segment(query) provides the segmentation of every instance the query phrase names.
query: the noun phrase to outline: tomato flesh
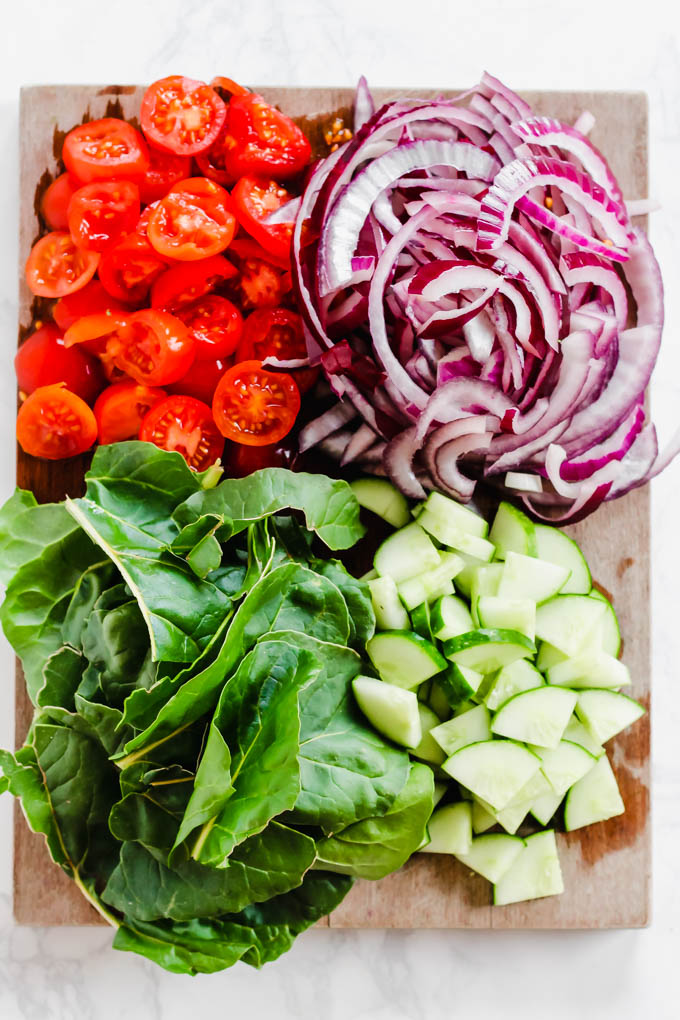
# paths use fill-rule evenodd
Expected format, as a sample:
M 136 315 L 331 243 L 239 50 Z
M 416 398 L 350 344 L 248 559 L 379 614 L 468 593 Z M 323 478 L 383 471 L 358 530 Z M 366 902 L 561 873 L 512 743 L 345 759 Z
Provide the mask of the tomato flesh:
M 108 339 L 125 326 L 131 313 L 107 312 L 99 312 L 81 317 L 68 328 L 64 335 L 64 345 L 68 350 L 76 344 L 106 361 L 106 347 Z
M 140 198 L 138 186 L 130 180 L 113 181 L 96 181 L 83 186 L 74 193 L 68 208 L 68 223 L 71 236 L 79 248 L 92 251 L 101 252 L 110 246 L 120 235 L 128 233 L 134 229 L 140 214 Z
M 26 280 L 29 288 L 35 295 L 51 298 L 58 298 L 76 291 L 85 286 L 93 277 L 100 259 L 99 253 L 82 251 L 75 244 L 69 233 L 54 231 L 41 238 L 33 247 L 26 264 Z
M 163 449 L 181 453 L 191 468 L 197 471 L 205 470 L 221 456 L 225 441 L 215 425 L 210 407 L 201 401 L 189 396 L 172 395 L 154 406 L 143 419 L 139 434 L 140 440 L 153 443 Z
M 262 368 L 261 361 L 251 360 L 236 364 L 222 377 L 215 391 L 212 407 L 216 424 L 222 434 L 232 441 L 254 446 L 269 445 L 282 439 L 292 428 L 300 408 L 300 393 L 292 377 L 284 373 L 274 373 Z
M 307 358 L 307 351 L 301 318 L 298 313 L 286 308 L 275 308 L 271 309 L 259 309 L 251 313 L 245 321 L 242 338 L 236 354 L 237 361 L 256 359 L 262 361 L 268 358 L 275 358 L 281 361 L 303 360 Z M 305 393 L 314 385 L 320 373 L 317 367 L 303 367 L 285 370 L 290 372 L 301 392 Z
M 135 231 L 125 237 L 103 253 L 99 267 L 99 277 L 103 286 L 112 297 L 124 303 L 138 304 L 144 301 L 153 283 L 167 267 L 167 261 L 158 254 L 145 236 Z
M 150 409 L 167 396 L 163 389 L 149 387 L 130 380 L 108 386 L 99 396 L 93 408 L 98 430 L 98 440 L 100 444 L 105 444 L 137 438 L 143 419 Z
M 186 326 L 178 318 L 165 312 L 144 309 L 131 315 L 124 326 L 107 341 L 106 353 L 118 369 L 140 383 L 151 386 L 160 386 L 177 381 L 185 374 L 194 359 L 194 342 Z
M 220 254 L 209 258 L 168 268 L 153 284 L 151 296 L 151 304 L 153 308 L 159 308 L 173 312 L 196 301 L 207 294 L 223 281 L 234 277 L 237 273 L 235 267 Z
M 64 141 L 62 156 L 67 169 L 80 184 L 103 179 L 126 179 L 138 181 L 143 178 L 149 162 L 147 148 L 142 135 L 125 121 L 117 118 L 103 118 L 80 125 L 68 133 Z
M 53 460 L 71 457 L 84 452 L 92 446 L 97 436 L 97 426 L 93 412 L 83 400 L 60 384 L 38 387 L 21 405 L 17 418 L 17 439 L 23 450 L 31 456 Z
M 19 389 L 28 395 L 41 387 L 61 383 L 88 403 L 92 403 L 104 384 L 103 372 L 97 360 L 84 350 L 67 348 L 60 330 L 53 323 L 48 323 L 37 330 L 22 343 L 15 357 L 15 367 Z
M 111 313 L 125 311 L 124 306 L 119 302 L 113 299 L 98 279 L 93 279 L 80 290 L 59 299 L 53 309 L 53 316 L 56 323 L 62 330 L 66 330 L 82 317 L 90 314 L 110 312 Z
M 152 203 L 164 197 L 170 188 L 181 180 L 189 176 L 191 171 L 191 158 L 187 156 L 180 156 L 173 153 L 166 153 L 152 147 L 149 151 L 149 164 L 144 176 L 139 185 L 141 201 L 146 204 Z
M 150 242 L 161 255 L 173 259 L 192 261 L 220 253 L 230 244 L 236 229 L 236 223 L 229 194 L 214 182 L 202 177 L 187 179 L 172 187 L 165 198 L 161 200 L 150 218 L 147 231 Z
M 240 343 L 243 327 L 243 320 L 240 312 L 232 302 L 216 295 L 208 295 L 190 305 L 178 310 L 176 314 L 188 327 L 196 346 L 196 360 L 211 360 L 228 357 L 234 353 Z
M 281 258 L 289 258 L 294 221 L 271 224 L 266 222 L 266 218 L 291 200 L 292 196 L 284 187 L 272 178 L 254 177 L 245 176 L 238 181 L 232 192 L 237 219 L 241 225 L 264 249 Z
M 68 222 L 68 206 L 71 198 L 77 187 L 68 173 L 62 173 L 48 187 L 41 199 L 40 208 L 43 217 L 46 223 L 51 230 L 65 231 L 69 229 Z
M 308 163 L 311 156 L 311 146 L 301 129 L 288 117 L 270 105 L 256 93 L 243 96 L 233 96 L 229 103 L 225 144 L 225 168 L 236 178 L 249 174 L 273 176 L 279 179 L 287 179 L 301 172 Z
M 184 156 L 196 155 L 209 147 L 217 137 L 226 119 L 226 106 L 215 90 L 205 83 L 180 76 L 169 76 L 154 83 L 148 88 L 142 100 L 140 117 L 144 134 L 152 145 L 162 150 Z
M 219 359 L 208 360 L 195 360 L 186 373 L 182 376 L 180 380 L 168 386 L 169 392 L 191 396 L 211 405 L 216 388 L 220 380 L 233 363 L 233 358 Z

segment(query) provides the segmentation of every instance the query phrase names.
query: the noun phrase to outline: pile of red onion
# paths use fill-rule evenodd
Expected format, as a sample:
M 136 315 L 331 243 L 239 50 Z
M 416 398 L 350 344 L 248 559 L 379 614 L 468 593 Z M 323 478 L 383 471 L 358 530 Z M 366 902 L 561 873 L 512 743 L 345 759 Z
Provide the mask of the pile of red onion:
M 321 364 L 338 402 L 301 431 L 301 450 L 317 445 L 340 460 L 392 479 L 406 495 L 419 499 L 432 486 L 466 502 L 480 479 L 518 496 L 535 515 L 564 522 L 577 520 L 660 472 L 680 448 L 677 440 L 659 457 L 654 425 L 645 419 L 644 396 L 659 350 L 663 320 L 663 289 L 658 265 L 645 234 L 631 225 L 631 215 L 649 211 L 645 200 L 626 203 L 607 161 L 586 137 L 593 119 L 586 113 L 572 126 L 534 114 L 527 103 L 487 73 L 478 86 L 452 100 L 400 100 L 376 109 L 364 80 L 357 89 L 354 138 L 316 165 L 298 207 L 293 245 L 296 288 L 306 327 L 310 361 Z

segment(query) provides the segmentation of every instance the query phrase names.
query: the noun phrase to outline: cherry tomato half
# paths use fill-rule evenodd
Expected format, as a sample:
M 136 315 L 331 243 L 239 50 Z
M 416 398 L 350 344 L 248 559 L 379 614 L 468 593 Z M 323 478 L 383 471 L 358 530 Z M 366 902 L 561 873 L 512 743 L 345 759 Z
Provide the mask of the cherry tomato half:
M 225 168 L 236 178 L 250 174 L 269 176 L 284 179 L 297 175 L 308 163 L 311 156 L 311 146 L 301 129 L 288 117 L 267 103 L 262 97 L 255 94 L 250 94 L 243 96 L 235 96 L 230 100 L 227 117 L 227 135 L 225 141 Z
M 149 151 L 149 164 L 144 176 L 139 185 L 141 201 L 146 204 L 155 202 L 164 196 L 172 186 L 191 174 L 191 158 L 186 156 L 180 156 L 173 153 L 166 153 L 152 147 Z
M 104 288 L 99 280 L 93 279 L 81 289 L 58 300 L 53 309 L 53 316 L 58 326 L 63 330 L 67 330 L 80 318 L 91 314 L 108 312 L 112 313 L 125 311 L 124 306 L 113 298 Z
M 92 251 L 101 252 L 108 248 L 122 235 L 131 232 L 135 227 L 140 215 L 140 198 L 138 186 L 133 181 L 122 180 L 118 181 L 95 181 L 85 185 L 74 193 L 68 208 L 68 223 L 71 236 L 79 248 Z
M 177 309 L 192 303 L 207 294 L 220 283 L 237 275 L 237 269 L 221 255 L 217 255 L 191 263 L 184 263 L 169 268 L 157 278 L 152 287 L 151 300 L 152 307 L 164 309 L 173 312 Z
M 277 257 L 265 252 L 252 238 L 239 238 L 232 243 L 229 254 L 234 256 L 238 264 L 238 277 L 234 285 L 233 290 L 242 306 L 247 309 L 277 307 L 292 287 L 291 272 L 281 264 Z
M 243 328 L 243 319 L 237 307 L 225 298 L 209 294 L 192 304 L 177 310 L 176 314 L 187 326 L 195 342 L 196 360 L 211 360 L 228 357 L 233 354 L 240 342 Z
M 180 380 L 168 386 L 169 392 L 191 396 L 206 403 L 211 406 L 216 388 L 223 375 L 232 365 L 234 359 L 228 358 L 226 359 L 202 360 L 195 360 L 186 373 L 182 376 Z
M 152 145 L 164 151 L 190 157 L 207 149 L 217 137 L 226 119 L 226 107 L 219 95 L 207 84 L 181 76 L 169 76 L 153 83 L 147 90 L 142 100 L 140 116 L 143 133 Z
M 68 133 L 64 141 L 62 156 L 67 169 L 80 184 L 103 179 L 126 179 L 138 181 L 143 178 L 149 162 L 147 147 L 141 134 L 125 121 L 117 118 L 105 118 L 88 122 L 75 128 Z
M 203 176 L 224 187 L 231 186 L 236 180 L 225 168 L 225 144 L 226 134 L 224 128 L 209 148 L 195 157 L 198 168 Z
M 173 186 L 154 211 L 149 221 L 147 233 L 152 246 L 163 256 L 184 261 L 201 259 L 217 254 L 227 248 L 233 237 L 237 226 L 229 194 L 214 182 L 202 177 L 187 179 Z
M 46 223 L 51 230 L 65 231 L 69 229 L 68 224 L 68 206 L 71 198 L 77 187 L 68 173 L 62 173 L 48 187 L 42 197 L 40 205 L 40 210 Z
M 231 193 L 237 218 L 240 224 L 264 249 L 281 258 L 285 259 L 290 257 L 291 244 L 294 221 L 268 224 L 265 218 L 291 200 L 292 196 L 284 187 L 272 178 L 246 176 L 239 179 Z
M 194 342 L 183 322 L 169 313 L 152 310 L 144 310 L 132 314 L 124 327 L 118 330 L 107 342 L 107 354 L 118 369 L 140 383 L 151 386 L 161 386 L 178 380 L 186 373 L 194 359 Z
M 67 348 L 60 330 L 52 323 L 48 323 L 28 337 L 19 348 L 14 360 L 19 390 L 29 394 L 41 387 L 61 383 L 88 403 L 92 403 L 104 385 L 104 376 L 98 361 L 84 350 Z
M 153 443 L 163 449 L 181 453 L 191 468 L 197 471 L 203 471 L 220 458 L 224 447 L 224 439 L 215 425 L 210 406 L 190 396 L 172 395 L 154 406 L 143 419 L 139 434 L 140 440 Z
M 211 87 L 220 89 L 232 95 L 239 95 L 244 96 L 250 94 L 250 90 L 245 87 L 240 85 L 230 78 L 222 76 L 215 76 L 210 83 Z
M 23 450 L 31 456 L 53 460 L 75 456 L 89 449 L 97 438 L 97 426 L 93 412 L 83 400 L 60 384 L 40 387 L 32 393 L 20 407 L 17 418 L 17 439 Z
M 290 432 L 300 408 L 300 392 L 289 374 L 271 372 L 263 368 L 259 361 L 252 360 L 235 364 L 221 379 L 214 394 L 212 408 L 215 421 L 220 432 L 232 441 L 254 446 L 269 445 L 277 442 Z
M 138 304 L 145 299 L 153 283 L 167 267 L 167 261 L 160 256 L 150 243 L 146 236 L 135 231 L 122 239 L 102 255 L 99 267 L 99 276 L 102 284 L 108 293 L 119 301 L 131 304 Z
M 282 361 L 307 359 L 307 350 L 301 317 L 294 311 L 284 308 L 259 309 L 251 313 L 245 321 L 242 337 L 236 356 L 237 361 L 256 359 L 262 361 L 268 358 L 276 358 Z M 311 367 L 288 370 L 302 393 L 307 392 L 316 382 L 320 373 L 318 368 Z
M 66 348 L 70 348 L 75 345 L 79 345 L 106 361 L 107 340 L 127 324 L 128 319 L 132 313 L 108 312 L 97 312 L 79 318 L 67 329 L 64 335 L 64 343 Z
M 26 264 L 26 280 L 29 288 L 35 295 L 51 298 L 58 298 L 76 291 L 85 286 L 93 277 L 98 265 L 100 257 L 98 253 L 81 251 L 68 233 L 56 231 L 43 236 L 33 247 Z
M 165 390 L 153 388 L 129 380 L 108 386 L 99 396 L 94 406 L 94 413 L 97 423 L 99 444 L 105 444 L 137 438 L 142 421 L 151 408 L 166 397 Z

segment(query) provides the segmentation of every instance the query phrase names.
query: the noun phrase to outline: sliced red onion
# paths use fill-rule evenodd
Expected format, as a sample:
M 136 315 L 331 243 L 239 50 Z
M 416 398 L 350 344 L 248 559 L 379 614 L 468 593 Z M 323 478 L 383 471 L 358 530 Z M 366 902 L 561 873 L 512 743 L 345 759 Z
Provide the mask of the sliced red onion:
M 353 461 L 361 458 L 375 443 L 377 438 L 375 432 L 366 424 L 362 424 L 353 435 L 345 449 L 340 464 L 343 466 Z
M 487 450 L 494 435 L 490 432 L 486 432 L 479 435 L 464 435 L 441 446 L 437 455 L 434 477 L 440 486 L 446 493 L 463 502 L 467 502 L 472 497 L 476 484 L 475 479 L 462 473 L 458 463 L 465 454 L 476 453 Z
M 355 93 L 354 108 L 354 117 L 353 126 L 355 134 L 368 121 L 372 118 L 375 112 L 375 104 L 366 79 L 363 75 L 358 81 Z
M 617 262 L 625 262 L 628 257 L 626 251 L 604 242 L 593 236 L 582 233 L 571 226 L 566 218 L 561 218 L 525 195 L 518 199 L 515 207 L 524 213 L 529 219 L 568 240 L 576 246 L 588 250 Z
M 295 197 L 282 205 L 264 218 L 264 222 L 268 224 L 273 224 L 294 223 L 299 213 L 301 206 L 301 197 Z
M 571 252 L 562 256 L 562 275 L 566 283 L 571 286 L 581 283 L 596 285 L 607 291 L 610 295 L 612 300 L 615 318 L 619 329 L 625 329 L 628 315 L 628 305 L 624 286 L 613 267 L 592 253 L 584 252 Z
M 589 135 L 596 123 L 595 118 L 591 112 L 585 110 L 580 113 L 573 125 L 574 130 L 585 136 Z
M 299 449 L 301 453 L 313 447 L 354 419 L 358 413 L 351 404 L 338 402 L 317 418 L 303 427 L 300 433 L 298 441 Z

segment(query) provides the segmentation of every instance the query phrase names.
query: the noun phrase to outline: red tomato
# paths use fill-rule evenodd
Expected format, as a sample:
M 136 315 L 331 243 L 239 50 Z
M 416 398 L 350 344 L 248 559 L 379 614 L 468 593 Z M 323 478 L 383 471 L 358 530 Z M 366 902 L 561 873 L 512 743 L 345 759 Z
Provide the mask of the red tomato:
M 202 177 L 187 179 L 173 186 L 164 199 L 160 201 L 149 221 L 148 236 L 153 247 L 164 257 L 182 260 L 193 260 L 205 258 L 223 251 L 230 244 L 236 229 L 236 222 L 229 194 L 214 182 Z
M 147 147 L 141 134 L 125 121 L 117 118 L 104 118 L 85 123 L 71 130 L 65 138 L 62 155 L 66 168 L 80 184 L 103 179 L 126 179 L 138 181 L 143 178 L 149 162 Z
M 191 174 L 191 158 L 170 153 L 165 153 L 152 147 L 149 151 L 149 165 L 143 178 L 139 185 L 141 201 L 146 204 L 155 202 L 164 196 L 172 186 Z
M 167 261 L 158 254 L 145 236 L 135 231 L 124 238 L 103 254 L 99 267 L 99 276 L 102 284 L 108 293 L 119 301 L 131 304 L 138 304 L 144 301 L 153 283 L 167 267 Z
M 221 282 L 237 275 L 235 267 L 222 256 L 217 255 L 192 263 L 184 263 L 167 269 L 153 284 L 151 296 L 151 307 L 173 311 L 194 302 L 208 293 Z
M 225 169 L 225 144 L 226 134 L 224 128 L 209 149 L 199 154 L 195 157 L 198 168 L 203 176 L 224 187 L 233 185 L 235 178 Z
M 256 242 L 249 238 L 235 240 L 229 252 L 237 258 L 239 273 L 235 291 L 238 295 L 239 302 L 245 309 L 275 307 L 281 304 L 284 297 L 292 288 L 291 274 L 281 266 L 277 258 L 266 253 Z
M 232 95 L 240 95 L 245 96 L 250 94 L 250 90 L 240 85 L 230 78 L 222 76 L 215 76 L 210 83 L 211 87 L 220 89 Z
M 127 321 L 132 313 L 106 312 L 98 312 L 81 317 L 66 330 L 64 337 L 65 348 L 70 348 L 75 345 L 81 345 L 85 349 L 105 360 L 107 340 L 126 325 Z
M 28 337 L 21 345 L 15 357 L 15 367 L 19 389 L 28 395 L 39 388 L 62 382 L 71 392 L 75 393 L 88 403 L 92 403 L 104 385 L 104 379 L 100 364 L 84 350 L 66 348 L 61 331 L 52 323 L 48 323 Z
M 276 358 L 282 361 L 307 359 L 307 351 L 301 317 L 294 311 L 284 308 L 260 309 L 253 312 L 246 319 L 241 340 L 236 355 L 236 361 L 256 359 L 262 361 L 268 358 Z M 319 369 L 310 367 L 289 370 L 302 393 L 306 392 L 314 385 L 319 375 Z
M 191 468 L 197 471 L 205 470 L 221 457 L 225 441 L 215 425 L 210 407 L 201 401 L 189 396 L 173 395 L 155 405 L 143 419 L 139 434 L 140 440 L 153 443 L 163 449 L 181 453 Z
M 266 217 L 291 200 L 292 196 L 283 186 L 271 178 L 245 176 L 240 179 L 231 192 L 237 218 L 241 226 L 266 250 L 283 259 L 290 258 L 291 243 L 294 221 L 271 224 L 265 223 Z
M 227 135 L 225 141 L 225 168 L 236 178 L 249 174 L 274 176 L 278 179 L 286 179 L 295 175 L 305 168 L 311 157 L 311 146 L 301 129 L 288 117 L 264 101 L 262 97 L 255 94 L 249 94 L 244 96 L 235 96 L 230 100 L 227 118 Z
M 216 388 L 220 380 L 233 362 L 233 358 L 195 361 L 181 379 L 168 387 L 170 392 L 194 397 L 210 405 Z
M 100 444 L 105 444 L 137 438 L 142 421 L 149 410 L 166 397 L 165 390 L 149 387 L 130 380 L 108 386 L 99 396 L 94 406 L 94 413 L 98 430 L 98 440 Z
M 56 231 L 43 236 L 33 247 L 26 264 L 26 280 L 29 288 L 35 295 L 51 298 L 58 298 L 76 291 L 85 286 L 93 277 L 99 262 L 99 254 L 79 250 L 68 233 Z
M 284 373 L 276 373 L 263 369 L 259 361 L 252 360 L 238 363 L 226 372 L 217 386 L 212 403 L 213 415 L 220 433 L 232 441 L 254 446 L 269 445 L 277 442 L 290 432 L 300 408 L 300 393 L 292 377 Z
M 85 185 L 74 193 L 68 208 L 68 220 L 70 233 L 77 246 L 82 249 L 101 252 L 110 247 L 121 235 L 131 232 L 135 227 L 140 215 L 140 198 L 138 186 L 133 182 L 125 180 L 118 181 L 96 181 Z
M 176 317 L 165 312 L 150 310 L 144 310 L 132 314 L 124 327 L 117 331 L 107 342 L 107 354 L 118 369 L 140 383 L 151 386 L 161 386 L 178 380 L 186 373 L 194 359 L 194 342 L 186 326 Z
M 47 225 L 51 230 L 68 231 L 68 207 L 71 197 L 78 186 L 71 179 L 69 173 L 63 173 L 54 180 L 48 187 L 42 197 L 40 205 L 40 210 Z
M 41 387 L 34 391 L 21 406 L 17 418 L 17 439 L 23 450 L 31 456 L 53 460 L 71 457 L 84 452 L 91 447 L 97 436 L 96 420 L 92 411 L 83 400 L 60 384 Z
M 98 279 L 93 279 L 80 290 L 59 299 L 53 309 L 53 315 L 57 324 L 62 330 L 66 330 L 82 317 L 91 314 L 109 312 L 125 312 L 124 306 L 112 298 Z
M 243 318 L 234 304 L 225 298 L 214 295 L 207 295 L 194 303 L 177 310 L 175 314 L 187 325 L 196 345 L 196 360 L 211 360 L 228 357 L 233 354 L 240 342 L 243 328 Z
M 279 268 L 284 271 L 290 272 L 291 267 L 290 254 L 282 257 L 265 250 L 260 244 L 251 237 L 241 236 L 235 239 L 230 247 L 230 256 L 233 256 L 241 263 L 249 259 L 264 261 Z
M 181 76 L 170 76 L 155 82 L 147 90 L 142 100 L 140 116 L 143 133 L 152 145 L 164 151 L 184 156 L 194 155 L 207 149 L 217 137 L 226 119 L 226 107 L 219 95 L 207 84 Z

